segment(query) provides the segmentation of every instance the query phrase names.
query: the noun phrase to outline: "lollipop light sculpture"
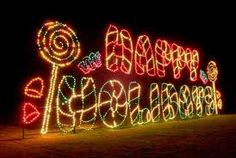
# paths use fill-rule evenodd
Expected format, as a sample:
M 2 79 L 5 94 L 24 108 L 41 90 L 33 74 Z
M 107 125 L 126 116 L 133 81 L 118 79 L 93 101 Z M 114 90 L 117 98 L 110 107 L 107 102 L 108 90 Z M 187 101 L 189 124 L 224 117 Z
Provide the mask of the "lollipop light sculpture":
M 46 134 L 48 132 L 48 128 L 53 101 L 54 94 L 56 83 L 59 67 L 65 67 L 69 65 L 78 58 L 78 57 L 80 53 L 80 44 L 76 35 L 74 31 L 69 27 L 65 24 L 61 23 L 57 22 L 51 22 L 45 23 L 39 31 L 37 37 L 37 43 L 39 50 L 40 54 L 43 58 L 44 59 L 52 65 L 52 68 L 50 81 L 48 93 L 45 104 L 45 109 L 44 113 L 42 126 L 41 131 L 42 134 Z

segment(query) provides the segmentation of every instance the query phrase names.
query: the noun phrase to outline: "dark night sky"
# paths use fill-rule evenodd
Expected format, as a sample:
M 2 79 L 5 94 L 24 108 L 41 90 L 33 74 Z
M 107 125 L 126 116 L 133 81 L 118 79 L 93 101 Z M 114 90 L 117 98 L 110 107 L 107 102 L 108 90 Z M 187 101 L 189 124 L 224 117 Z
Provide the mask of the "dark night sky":
M 126 28 L 130 31 L 133 36 L 137 38 L 139 34 L 146 33 L 150 37 L 153 42 L 158 38 L 163 38 L 178 43 L 183 46 L 199 49 L 201 59 L 200 64 L 203 63 L 205 68 L 207 62 L 212 59 L 216 61 L 220 70 L 218 86 L 222 91 L 224 104 L 225 113 L 236 112 L 236 106 L 234 102 L 235 96 L 234 90 L 236 87 L 234 83 L 236 78 L 233 72 L 235 68 L 233 42 L 235 42 L 235 15 L 230 7 L 219 4 L 215 6 L 213 4 L 208 6 L 201 4 L 190 4 L 187 6 L 179 6 L 159 3 L 147 5 L 139 4 L 139 6 L 132 5 L 124 6 L 117 2 L 107 8 L 104 4 L 102 7 L 88 5 L 78 4 L 74 6 L 62 6 L 51 9 L 39 7 L 26 7 L 26 9 L 8 6 L 9 10 L 1 13 L 1 27 L 1 31 L 3 43 L 1 46 L 1 69 L 2 73 L 1 78 L 2 82 L 1 91 L 2 92 L 0 105 L 2 109 L 0 115 L 16 112 L 21 101 L 23 85 L 26 79 L 35 74 L 40 74 L 43 70 L 48 68 L 46 63 L 37 55 L 36 42 L 37 31 L 46 20 L 57 20 L 70 25 L 76 31 L 80 41 L 83 52 L 90 52 L 96 49 L 100 49 L 104 47 L 104 37 L 107 26 L 111 23 L 117 24 L 119 27 Z M 39 72 L 34 72 L 40 70 Z

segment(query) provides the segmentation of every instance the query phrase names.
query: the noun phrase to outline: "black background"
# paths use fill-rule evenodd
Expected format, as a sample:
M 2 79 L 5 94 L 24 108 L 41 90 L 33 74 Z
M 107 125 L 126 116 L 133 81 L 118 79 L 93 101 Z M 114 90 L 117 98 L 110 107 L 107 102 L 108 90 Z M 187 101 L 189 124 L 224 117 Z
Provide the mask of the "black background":
M 22 100 L 23 88 L 27 78 L 39 74 L 49 74 L 49 65 L 39 57 L 36 42 L 37 30 L 48 20 L 56 20 L 68 24 L 76 31 L 81 43 L 82 53 L 90 52 L 104 47 L 104 42 L 105 30 L 110 23 L 115 24 L 122 28 L 127 28 L 135 38 L 144 33 L 148 35 L 153 42 L 158 38 L 165 39 L 171 42 L 175 42 L 182 46 L 193 48 L 199 50 L 200 58 L 200 64 L 205 68 L 208 61 L 213 60 L 217 62 L 219 70 L 219 78 L 217 82 L 218 88 L 222 91 L 224 104 L 224 113 L 236 113 L 236 107 L 234 101 L 236 97 L 235 91 L 235 59 L 234 55 L 235 51 L 234 46 L 235 38 L 235 14 L 232 5 L 228 4 L 206 4 L 202 3 L 182 4 L 165 3 L 156 2 L 152 4 L 148 2 L 138 1 L 130 2 L 131 3 L 114 1 L 101 4 L 92 1 L 87 4 L 67 2 L 59 2 L 51 4 L 40 2 L 33 4 L 16 4 L 14 3 L 2 6 L 1 15 L 1 47 L 0 51 L 1 55 L 1 88 L 0 109 L 1 123 L 7 119 L 12 118 L 16 119 Z

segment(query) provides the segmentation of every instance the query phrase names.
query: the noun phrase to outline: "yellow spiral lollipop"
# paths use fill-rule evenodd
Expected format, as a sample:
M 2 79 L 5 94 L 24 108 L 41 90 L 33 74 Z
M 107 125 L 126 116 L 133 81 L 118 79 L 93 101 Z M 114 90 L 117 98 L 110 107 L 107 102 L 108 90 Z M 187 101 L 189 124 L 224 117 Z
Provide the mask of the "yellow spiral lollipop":
M 43 27 L 39 30 L 37 38 L 37 45 L 38 45 L 41 56 L 47 61 L 52 64 L 52 68 L 50 81 L 50 85 L 46 102 L 44 116 L 41 132 L 43 134 L 47 133 L 50 116 L 52 101 L 53 103 L 53 98 L 55 89 L 55 85 L 57 77 L 59 67 L 64 67 L 70 65 L 73 61 L 77 59 L 80 53 L 80 44 L 78 40 L 74 31 L 65 24 L 60 23 L 56 21 L 57 22 L 49 22 L 43 25 Z
M 217 66 L 215 62 L 214 61 L 210 61 L 208 64 L 207 69 L 208 78 L 211 82 L 215 82 L 217 80 L 218 72 Z
M 218 114 L 218 110 L 216 94 L 215 81 L 217 80 L 218 72 L 217 66 L 215 62 L 213 61 L 211 61 L 208 63 L 207 70 L 208 79 L 212 82 L 213 92 L 214 101 L 215 113 Z

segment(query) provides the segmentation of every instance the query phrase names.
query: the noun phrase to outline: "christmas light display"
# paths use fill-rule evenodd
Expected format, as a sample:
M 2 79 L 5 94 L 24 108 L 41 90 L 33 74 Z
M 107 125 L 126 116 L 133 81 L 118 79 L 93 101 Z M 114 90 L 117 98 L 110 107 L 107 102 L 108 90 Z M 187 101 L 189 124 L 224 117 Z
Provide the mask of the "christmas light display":
M 135 71 L 138 75 L 142 75 L 146 72 L 149 76 L 154 76 L 156 74 L 155 71 L 155 61 L 153 53 L 151 44 L 148 36 L 144 35 L 141 36 L 140 35 L 137 41 L 135 52 Z
M 102 64 L 101 60 L 101 56 L 99 52 L 93 53 L 94 52 L 90 53 L 90 55 L 83 58 L 83 60 L 79 62 L 78 67 L 84 74 L 86 74 L 90 73 L 90 72 L 95 70 L 95 69 L 100 67 Z
M 192 118 L 194 113 L 194 109 L 191 95 L 189 87 L 187 85 L 183 85 L 183 87 L 182 85 L 180 89 L 181 93 L 180 91 L 179 102 L 179 115 L 181 119 Z
M 48 22 L 39 30 L 38 35 L 37 43 L 40 51 L 41 56 L 47 61 L 52 64 L 52 68 L 50 82 L 50 86 L 48 92 L 48 96 L 46 100 L 46 104 L 43 122 L 41 132 L 43 134 L 47 133 L 49 121 L 50 117 L 51 107 L 53 100 L 55 88 L 58 72 L 58 67 L 64 67 L 70 65 L 73 61 L 77 59 L 80 53 L 80 45 L 75 33 L 74 32 L 71 28 L 64 24 L 57 22 Z
M 84 77 L 81 79 L 81 83 L 80 85 L 81 91 L 77 94 L 75 90 L 76 86 L 76 81 L 75 77 L 71 76 L 63 76 L 62 80 L 61 80 L 58 88 L 57 99 L 57 121 L 58 125 L 64 132 L 68 132 L 73 131 L 76 126 L 78 121 L 79 126 L 77 126 L 81 129 L 91 129 L 94 125 L 96 119 L 97 113 L 97 97 L 95 84 L 93 79 Z M 62 121 L 71 122 L 69 123 L 71 124 L 62 123 Z M 63 118 L 69 118 L 69 121 L 67 120 L 63 120 Z M 86 124 L 86 126 L 83 127 L 83 124 Z M 91 125 L 89 127 L 88 124 L 89 124 Z
M 23 110 L 23 120 L 24 124 L 29 124 L 36 120 L 40 115 L 40 114 L 36 107 L 32 104 L 28 102 L 26 103 L 24 103 Z
M 151 114 L 151 121 L 154 122 L 158 122 L 160 120 L 161 116 L 161 105 L 160 94 L 159 87 L 157 83 L 151 83 L 150 86 L 150 90 L 149 99 Z
M 39 77 L 35 77 L 37 78 L 33 78 L 26 86 L 24 90 L 24 94 L 29 97 L 34 98 L 41 98 L 43 95 L 44 85 L 44 81 Z
M 167 121 L 175 118 L 177 114 L 178 102 L 178 94 L 173 84 L 167 83 L 163 83 L 161 86 L 161 100 L 162 112 L 162 116 L 165 121 Z
M 141 117 L 142 119 L 141 113 L 142 115 L 140 107 L 140 101 L 141 87 L 139 83 L 133 81 L 129 83 L 128 99 L 130 115 L 130 120 L 132 125 L 141 124 L 142 122 Z
M 108 70 L 115 72 L 120 69 L 123 72 L 127 74 L 130 74 L 132 66 L 133 52 L 133 46 L 130 34 L 129 33 L 127 30 L 123 29 L 119 32 L 118 28 L 116 26 L 112 25 L 110 25 L 107 32 L 106 37 L 105 43 L 106 53 L 106 66 Z
M 155 45 L 155 54 L 157 74 L 160 77 L 165 77 L 166 72 L 165 71 L 165 67 L 169 65 L 170 62 L 172 57 L 170 47 L 167 41 L 163 40 L 157 39 Z
M 204 101 L 205 97 L 204 99 L 205 92 L 204 94 L 204 88 L 202 86 L 196 87 L 198 86 L 193 86 L 192 89 L 192 96 L 191 94 L 192 101 L 194 105 L 193 108 L 195 105 L 195 112 L 198 117 L 202 117 L 203 113 L 203 107 Z
M 178 45 L 174 43 L 170 45 L 167 41 L 163 40 L 157 40 L 155 45 L 154 52 L 150 41 L 148 36 L 144 35 L 139 36 L 136 45 L 135 50 L 133 53 L 132 41 L 129 32 L 126 30 L 121 30 L 120 34 L 117 27 L 113 25 L 110 25 L 107 31 L 106 38 L 105 46 L 106 50 L 106 68 L 112 72 L 116 72 L 120 67 L 122 72 L 129 74 L 132 68 L 132 62 L 135 66 L 135 72 L 139 75 L 143 75 L 146 73 L 150 76 L 154 76 L 165 77 L 165 67 L 171 64 L 173 69 L 173 75 L 175 79 L 179 79 L 181 76 L 181 70 L 188 66 L 190 73 L 190 81 L 196 81 L 198 75 L 197 71 L 199 66 L 199 56 L 197 50 L 192 50 L 189 48 L 185 49 Z M 125 64 L 125 62 L 127 66 L 125 70 L 129 70 L 125 72 L 123 68 Z M 124 39 L 127 39 L 126 45 Z M 126 33 L 126 36 L 122 35 Z
M 32 79 L 26 86 L 24 90 L 24 95 L 32 99 L 38 99 L 42 98 L 45 85 L 48 85 L 48 93 L 46 98 L 42 123 L 41 134 L 47 134 L 52 112 L 55 108 L 56 121 L 59 128 L 64 132 L 74 132 L 79 129 L 84 129 L 89 130 L 95 127 L 95 122 L 100 121 L 106 126 L 110 128 L 116 128 L 129 123 L 134 126 L 162 120 L 167 121 L 179 118 L 186 119 L 207 115 L 218 114 L 223 105 L 220 91 L 216 89 L 216 83 L 219 71 L 216 64 L 213 60 L 209 62 L 206 69 L 202 70 L 199 65 L 199 54 L 197 50 L 188 48 L 184 48 L 175 43 L 170 43 L 165 40 L 157 39 L 153 46 L 150 38 L 146 35 L 141 35 L 137 37 L 134 47 L 131 35 L 127 30 L 119 28 L 113 25 L 109 25 L 105 37 L 104 57 L 97 51 L 96 53 L 92 52 L 84 57 L 79 59 L 80 51 L 80 45 L 74 31 L 66 25 L 58 22 L 50 22 L 43 25 L 43 27 L 39 30 L 37 42 L 40 54 L 43 58 L 52 65 L 52 70 L 50 76 L 50 82 L 45 84 L 42 78 L 38 77 Z M 29 124 L 37 119 L 40 114 L 34 105 L 28 102 L 23 105 L 23 120 L 24 124 Z M 180 85 L 176 85 L 170 82 L 162 82 L 155 80 L 155 78 L 170 79 L 167 72 L 171 67 L 172 73 L 171 78 L 178 81 L 181 77 L 187 77 L 190 82 L 185 83 Z M 68 71 L 62 71 L 59 75 L 59 67 L 70 67 L 81 70 L 75 74 L 67 75 Z M 153 83 L 139 81 L 139 75 L 146 75 L 151 78 Z M 95 71 L 105 63 L 105 74 L 99 75 L 100 71 Z M 130 81 L 126 81 L 127 75 L 132 75 L 132 73 L 138 74 Z M 200 78 L 202 85 L 199 85 L 198 78 Z M 72 62 L 76 63 L 74 68 Z M 101 79 L 96 77 L 101 75 Z M 119 76 L 119 80 L 114 77 Z M 187 70 L 186 74 L 183 73 Z
M 80 114 L 80 125 L 79 127 L 83 129 L 88 129 L 86 130 L 93 128 L 96 119 L 97 113 L 97 96 L 95 84 L 93 78 L 89 77 L 90 78 L 83 77 L 81 80 L 81 94 L 82 104 L 82 108 L 83 109 L 79 110 Z M 87 125 L 83 127 L 83 124 L 85 124 Z M 76 98 L 77 96 L 73 97 Z M 89 123 L 89 127 L 88 125 Z
M 215 62 L 214 61 L 210 61 L 208 64 L 207 68 L 207 72 L 208 78 L 212 84 L 212 90 L 213 88 L 212 93 L 214 94 L 212 94 L 214 99 L 213 100 L 214 104 L 213 102 L 213 106 L 211 102 L 210 108 L 211 107 L 214 106 L 215 112 L 217 115 L 218 113 L 218 108 L 220 108 L 221 110 L 222 106 L 221 95 L 219 91 L 216 91 L 215 82 L 217 79 L 218 74 L 218 70 Z M 211 88 L 210 86 L 209 89 Z
M 192 81 L 196 81 L 197 79 L 197 72 L 199 65 L 199 56 L 197 50 L 192 50 L 189 48 L 184 49 L 184 48 L 174 43 L 170 46 L 167 41 L 158 39 L 156 42 L 155 46 L 155 50 L 156 62 L 157 73 L 159 77 L 165 77 L 165 67 L 166 67 L 172 63 L 173 73 L 173 75 L 175 79 L 179 79 L 181 76 L 181 71 L 186 67 L 189 69 L 190 73 L 190 80 Z
M 57 119 L 59 127 L 64 131 L 68 132 L 73 130 L 75 126 L 79 125 L 78 128 L 83 129 L 92 129 L 98 113 L 103 123 L 108 127 L 113 128 L 121 126 L 128 115 L 130 116 L 130 121 L 132 125 L 142 124 L 150 122 L 156 122 L 162 119 L 166 121 L 174 119 L 178 116 L 182 119 L 192 118 L 193 116 L 202 117 L 204 111 L 208 115 L 213 114 L 216 110 L 215 108 L 221 109 L 222 102 L 220 98 L 220 94 L 217 90 L 217 107 L 215 107 L 213 89 L 209 86 L 204 87 L 200 86 L 194 86 L 190 87 L 186 85 L 182 85 L 178 91 L 173 84 L 167 83 L 162 83 L 160 86 L 156 83 L 150 83 L 149 107 L 141 108 L 140 104 L 141 94 L 141 85 L 138 83 L 133 81 L 129 83 L 129 87 L 126 91 L 122 83 L 116 80 L 110 80 L 104 83 L 97 94 L 93 78 L 87 78 L 85 77 L 81 78 L 81 91 L 77 95 L 75 92 L 76 79 L 72 76 L 64 76 L 59 85 L 57 101 Z M 68 117 L 71 121 L 70 125 L 61 123 L 63 121 L 62 117 Z M 81 124 L 86 124 L 86 126 L 82 128 Z M 203 105 L 205 105 L 205 110 L 203 109 Z M 70 129 L 64 130 L 69 127 Z
M 77 79 L 72 76 L 63 76 L 60 82 L 58 87 L 56 103 L 57 105 L 57 123 L 60 129 L 65 132 L 69 132 L 73 130 L 75 127 L 76 122 L 75 113 L 71 108 L 69 102 L 70 97 L 75 95 L 76 80 Z M 62 122 L 65 121 L 64 123 Z
M 99 92 L 98 101 L 98 109 L 100 117 L 103 123 L 107 126 L 111 128 L 118 127 L 124 122 L 127 115 L 128 109 L 127 102 L 127 98 L 126 93 L 124 87 L 121 82 L 120 82 L 116 80 L 109 80 L 102 86 Z

